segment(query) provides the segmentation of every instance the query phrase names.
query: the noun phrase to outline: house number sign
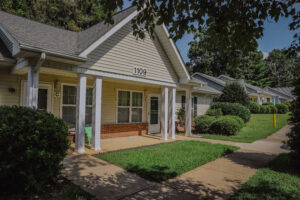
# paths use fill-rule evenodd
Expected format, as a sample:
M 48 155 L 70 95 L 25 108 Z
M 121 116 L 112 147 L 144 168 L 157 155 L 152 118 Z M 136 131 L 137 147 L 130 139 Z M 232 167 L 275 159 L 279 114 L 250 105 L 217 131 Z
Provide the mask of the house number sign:
M 135 75 L 142 76 L 146 76 L 147 74 L 147 70 L 145 68 L 139 67 L 133 67 L 133 74 Z

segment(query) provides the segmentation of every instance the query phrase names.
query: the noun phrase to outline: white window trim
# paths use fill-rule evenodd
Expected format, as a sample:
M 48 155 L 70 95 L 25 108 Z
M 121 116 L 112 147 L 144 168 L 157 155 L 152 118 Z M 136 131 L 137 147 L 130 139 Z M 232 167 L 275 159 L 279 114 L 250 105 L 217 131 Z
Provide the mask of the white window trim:
M 60 101 L 60 117 L 62 120 L 62 110 L 63 106 L 70 107 L 75 107 L 76 109 L 76 104 L 72 105 L 74 104 L 63 104 L 63 87 L 66 86 L 75 86 L 76 88 L 77 89 L 78 89 L 77 86 L 77 84 L 67 83 L 61 83 L 61 90 L 60 94 L 61 92 L 60 98 L 61 96 Z M 85 88 L 93 88 L 92 86 L 88 86 Z M 86 107 L 92 107 L 92 105 L 86 105 Z M 77 90 L 76 91 L 76 103 L 77 101 Z
M 53 113 L 53 104 L 54 100 L 53 97 L 54 88 L 53 83 L 49 82 L 47 82 L 39 81 L 39 89 L 48 89 L 49 93 L 47 97 L 47 112 Z M 24 106 L 26 106 L 26 96 L 27 84 L 27 80 L 21 80 L 21 85 L 20 100 L 19 105 Z
M 116 92 L 117 92 L 116 99 L 116 124 L 122 124 L 143 123 L 144 121 L 144 91 L 135 90 L 121 89 L 117 89 Z M 129 106 L 119 106 L 118 104 L 119 95 L 118 97 L 119 91 L 125 91 L 130 92 L 130 102 Z M 129 108 L 129 122 L 125 122 L 121 123 L 118 122 L 118 109 L 119 107 L 122 108 Z M 132 122 L 132 108 L 141 108 L 142 110 L 142 118 L 141 122 Z M 135 92 L 142 93 L 142 106 L 132 106 L 132 93 Z

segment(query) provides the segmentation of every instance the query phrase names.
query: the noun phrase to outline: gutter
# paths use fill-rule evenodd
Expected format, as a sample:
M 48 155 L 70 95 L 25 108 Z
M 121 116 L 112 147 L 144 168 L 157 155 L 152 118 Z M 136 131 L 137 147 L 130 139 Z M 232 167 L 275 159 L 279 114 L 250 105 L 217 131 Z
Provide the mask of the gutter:
M 75 56 L 54 51 L 42 49 L 30 46 L 21 44 L 21 46 L 20 44 L 21 49 L 27 50 L 40 53 L 46 53 L 46 54 L 58 56 L 64 58 L 73 60 L 77 61 L 82 62 L 82 63 L 87 61 L 87 58 L 79 57 L 80 56 Z

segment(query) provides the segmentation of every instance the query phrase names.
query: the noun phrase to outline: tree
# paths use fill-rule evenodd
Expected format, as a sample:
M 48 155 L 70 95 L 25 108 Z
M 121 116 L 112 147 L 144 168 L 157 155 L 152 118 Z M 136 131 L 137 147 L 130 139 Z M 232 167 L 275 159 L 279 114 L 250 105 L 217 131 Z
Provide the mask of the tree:
M 292 112 L 290 120 L 290 124 L 292 125 L 291 132 L 287 134 L 289 138 L 288 143 L 292 150 L 292 155 L 293 155 L 295 159 L 294 160 L 298 162 L 298 167 L 300 163 L 300 76 L 296 76 L 298 77 L 297 78 L 294 82 L 295 87 L 296 86 L 293 92 L 293 93 L 296 97 L 296 99 L 292 104 L 292 108 L 291 110 Z M 297 69 L 298 75 L 300 74 L 300 68 L 298 65 Z
M 233 83 L 227 83 L 223 90 L 222 94 L 213 101 L 220 102 L 238 103 L 241 104 L 247 107 L 250 105 L 250 100 L 245 90 L 245 89 L 240 83 L 236 82 L 231 82 Z
M 271 80 L 271 82 L 270 86 L 273 87 L 285 87 L 292 86 L 292 83 L 295 78 L 295 73 L 297 65 L 299 66 L 300 64 L 300 57 L 297 55 L 292 55 L 292 56 L 288 54 L 287 53 L 285 49 L 280 50 L 278 49 L 274 49 L 269 55 L 266 61 L 269 79 Z
M 15 14 L 44 23 L 55 26 L 74 31 L 79 31 L 87 28 L 95 24 L 104 19 L 104 13 L 103 8 L 99 0 L 78 0 L 74 1 L 68 0 L 22 0 L 18 1 L 8 0 L 2 0 L 0 3 L 0 10 L 1 10 Z
M 240 64 L 242 67 L 245 60 L 245 55 L 244 50 L 239 48 L 233 50 L 225 49 L 214 41 L 206 29 L 201 32 L 202 33 L 197 33 L 197 39 L 189 43 L 190 47 L 188 54 L 190 61 L 187 65 L 190 69 L 191 72 L 201 72 L 210 75 L 214 76 L 218 76 L 224 74 L 228 75 L 234 78 L 239 78 L 241 73 L 238 69 Z M 258 43 L 254 40 L 250 43 L 253 49 L 256 49 Z M 230 46 L 229 42 L 226 46 Z
M 278 21 L 280 17 L 290 17 L 294 20 L 289 24 L 289 30 L 297 30 L 300 25 L 300 14 L 296 7 L 298 0 L 288 0 L 284 1 L 272 0 L 255 0 L 235 1 L 217 0 L 219 1 L 207 0 L 201 1 L 197 0 L 181 1 L 171 0 L 134 0 L 130 3 L 138 8 L 139 14 L 133 21 L 134 34 L 142 38 L 146 36 L 144 29 L 153 35 L 154 27 L 163 23 L 169 28 L 170 35 L 175 40 L 182 37 L 187 31 L 194 32 L 201 32 L 204 26 L 210 27 L 209 34 L 215 42 L 224 49 L 245 49 L 249 48 L 249 41 L 263 37 L 263 24 L 266 19 Z M 102 0 L 107 22 L 113 23 L 111 16 L 117 8 L 122 9 L 125 0 Z M 291 46 L 291 50 L 299 50 L 300 33 L 294 35 L 294 41 Z M 228 42 L 232 45 L 227 46 Z
M 190 61 L 187 65 L 189 67 L 189 71 L 193 73 L 197 72 L 201 72 L 209 75 L 216 76 L 223 74 L 227 75 L 236 79 L 245 79 L 249 83 L 260 87 L 264 87 L 270 85 L 270 81 L 267 75 L 267 69 L 263 57 L 262 53 L 256 50 L 244 52 L 239 49 L 232 51 L 225 51 L 212 40 L 205 30 L 203 33 L 199 34 L 201 39 L 190 42 L 190 48 L 188 54 Z M 257 42 L 252 40 L 251 45 L 256 49 L 257 47 Z
M 258 51 L 252 51 L 247 54 L 244 58 L 244 62 L 242 62 L 242 66 L 241 64 L 239 70 L 240 73 L 239 78 L 242 79 L 251 84 L 260 87 L 265 87 L 270 85 L 270 78 L 268 75 L 268 73 L 265 61 L 264 61 L 262 52 Z

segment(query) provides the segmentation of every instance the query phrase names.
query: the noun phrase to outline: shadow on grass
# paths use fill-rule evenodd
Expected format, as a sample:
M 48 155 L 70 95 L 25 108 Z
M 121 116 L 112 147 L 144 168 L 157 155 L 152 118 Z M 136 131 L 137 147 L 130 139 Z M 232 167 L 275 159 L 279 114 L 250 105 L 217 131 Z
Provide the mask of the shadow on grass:
M 267 181 L 262 181 L 255 185 L 247 185 L 243 187 L 231 198 L 229 199 L 234 200 L 250 199 L 257 200 L 262 200 L 260 199 L 267 200 L 299 200 L 300 197 L 298 196 L 293 192 L 276 187 L 274 184 Z
M 169 167 L 165 166 L 159 166 L 155 165 L 153 166 L 149 169 L 142 168 L 136 165 L 129 164 L 125 169 L 130 172 L 135 173 L 143 178 L 144 178 L 151 181 L 158 182 L 164 181 L 170 178 L 176 177 L 178 175 L 176 172 L 172 171 L 170 171 Z
M 248 182 L 241 186 L 241 187 L 238 191 L 231 199 L 235 200 L 240 199 L 251 199 L 280 200 L 284 199 L 295 200 L 300 200 L 300 171 L 299 166 L 295 163 L 290 154 L 282 153 L 268 163 L 265 168 L 259 170 Z

